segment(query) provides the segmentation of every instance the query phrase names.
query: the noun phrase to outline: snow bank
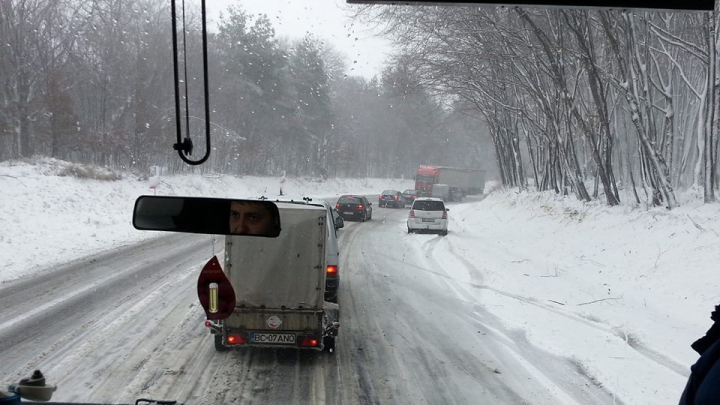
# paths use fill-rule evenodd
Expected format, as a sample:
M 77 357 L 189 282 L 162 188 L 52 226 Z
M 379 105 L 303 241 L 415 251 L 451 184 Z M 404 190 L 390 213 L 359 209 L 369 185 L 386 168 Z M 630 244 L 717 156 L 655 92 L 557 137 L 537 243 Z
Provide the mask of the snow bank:
M 4 281 L 104 250 L 157 236 L 159 233 L 136 231 L 131 224 L 134 202 L 137 197 L 145 194 L 194 196 L 235 197 L 241 198 L 278 195 L 283 179 L 266 177 L 218 175 L 207 176 L 196 175 L 163 176 L 144 179 L 128 173 L 114 173 L 105 169 L 74 164 L 53 159 L 38 159 L 33 161 L 21 162 L 16 161 L 0 163 L 0 266 L 0 281 Z M 307 178 L 286 178 L 282 184 L 284 195 L 323 197 L 331 197 L 346 193 L 376 194 L 387 188 L 412 188 L 412 181 L 388 179 L 329 179 L 325 181 Z M 157 183 L 155 191 L 149 187 Z
M 669 211 L 663 208 L 608 207 L 599 202 L 581 203 L 573 197 L 564 198 L 552 192 L 533 193 L 498 190 L 480 202 L 451 206 L 451 232 L 447 240 L 450 252 L 438 253 L 457 278 L 483 290 L 482 301 L 506 326 L 522 329 L 530 342 L 553 353 L 572 358 L 578 366 L 626 403 L 635 404 L 677 403 L 691 365 L 698 357 L 689 345 L 710 327 L 709 313 L 720 300 L 720 204 L 701 205 L 694 196 L 684 196 L 685 206 Z

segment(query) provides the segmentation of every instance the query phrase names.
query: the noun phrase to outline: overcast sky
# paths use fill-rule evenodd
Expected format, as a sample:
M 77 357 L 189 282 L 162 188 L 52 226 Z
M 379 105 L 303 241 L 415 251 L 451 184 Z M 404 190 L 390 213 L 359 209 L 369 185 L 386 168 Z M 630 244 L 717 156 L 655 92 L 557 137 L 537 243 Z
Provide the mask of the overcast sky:
M 350 17 L 352 5 L 347 5 L 344 0 L 208 0 L 206 4 L 209 17 L 216 22 L 220 11 L 226 9 L 229 4 L 239 5 L 251 14 L 267 14 L 275 29 L 278 37 L 301 38 L 309 32 L 333 45 L 348 57 L 348 74 L 359 75 L 369 78 L 380 73 L 390 48 L 389 42 L 373 34 L 371 27 L 352 22 Z

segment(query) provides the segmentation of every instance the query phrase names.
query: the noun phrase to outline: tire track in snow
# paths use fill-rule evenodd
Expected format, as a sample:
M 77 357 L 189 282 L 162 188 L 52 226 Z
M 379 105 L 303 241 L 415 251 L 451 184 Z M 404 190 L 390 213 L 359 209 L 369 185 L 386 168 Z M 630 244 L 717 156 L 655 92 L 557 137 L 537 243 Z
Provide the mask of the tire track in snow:
M 70 355 L 88 339 L 96 335 L 98 331 L 119 317 L 133 305 L 133 300 L 145 292 L 149 292 L 168 283 L 168 275 L 205 255 L 203 251 L 210 249 L 196 236 L 174 236 L 140 244 L 128 248 L 83 259 L 62 267 L 57 273 L 51 270 L 37 277 L 33 276 L 10 283 L 2 289 L 3 313 L 17 313 L 22 311 L 23 306 L 35 306 L 48 300 L 56 301 L 57 305 L 51 307 L 32 318 L 18 322 L 0 334 L 0 359 L 5 366 L 2 371 L 16 373 L 9 376 L 0 376 L 2 380 L 15 380 L 33 368 L 50 367 Z M 81 280 L 96 287 L 77 294 L 73 285 Z M 171 241 L 171 247 L 158 252 L 156 247 L 168 245 Z M 110 356 L 119 349 L 115 347 L 108 349 Z M 176 252 L 184 252 L 183 256 L 176 256 Z M 19 296 L 25 296 L 23 300 L 13 299 Z
M 686 366 L 643 344 L 633 335 L 622 329 L 594 319 L 589 319 L 570 310 L 566 310 L 549 305 L 531 298 L 507 292 L 483 284 L 482 272 L 476 264 L 472 263 L 457 253 L 451 243 L 447 243 L 448 250 L 457 260 L 461 262 L 471 276 L 473 282 L 467 284 L 476 289 L 482 289 L 491 291 L 500 295 L 530 304 L 564 317 L 571 320 L 606 333 L 612 334 L 623 340 L 628 346 L 650 360 L 686 378 L 690 375 L 687 366 Z

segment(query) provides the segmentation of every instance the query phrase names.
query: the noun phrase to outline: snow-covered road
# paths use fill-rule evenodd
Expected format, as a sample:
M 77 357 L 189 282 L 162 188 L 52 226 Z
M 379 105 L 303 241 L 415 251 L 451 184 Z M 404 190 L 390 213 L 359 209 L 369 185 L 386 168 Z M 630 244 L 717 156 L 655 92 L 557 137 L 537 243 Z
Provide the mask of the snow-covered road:
M 52 383 L 59 385 L 54 401 L 132 402 L 139 397 L 173 399 L 190 404 L 243 403 L 288 403 L 369 404 L 378 403 L 609 404 L 621 402 L 584 373 L 582 365 L 532 346 L 518 329 L 509 329 L 484 305 L 482 280 L 462 281 L 455 276 L 454 263 L 437 260 L 436 250 L 451 252 L 452 233 L 446 238 L 433 235 L 408 235 L 404 224 L 408 210 L 375 208 L 372 222 L 350 223 L 340 232 L 341 256 L 341 330 L 335 354 L 284 350 L 246 350 L 216 353 L 210 336 L 203 326 L 204 315 L 196 300 L 196 275 L 214 250 L 210 236 L 171 235 L 80 260 L 36 276 L 7 282 L 0 289 L 0 382 L 10 383 L 39 367 Z
M 365 374 L 370 381 L 386 381 L 375 397 L 378 403 L 478 403 L 585 404 L 620 403 L 582 373 L 581 368 L 570 360 L 554 356 L 528 344 L 517 331 L 505 329 L 496 317 L 482 306 L 482 288 L 469 294 L 463 284 L 455 279 L 445 263 L 433 259 L 433 251 L 448 249 L 450 237 L 416 234 L 408 235 L 406 229 L 407 210 L 375 209 L 372 222 L 353 225 L 344 231 L 341 241 L 345 253 L 341 267 L 349 282 L 343 283 L 341 303 L 344 333 L 341 347 L 362 347 L 359 357 L 377 367 L 365 367 Z

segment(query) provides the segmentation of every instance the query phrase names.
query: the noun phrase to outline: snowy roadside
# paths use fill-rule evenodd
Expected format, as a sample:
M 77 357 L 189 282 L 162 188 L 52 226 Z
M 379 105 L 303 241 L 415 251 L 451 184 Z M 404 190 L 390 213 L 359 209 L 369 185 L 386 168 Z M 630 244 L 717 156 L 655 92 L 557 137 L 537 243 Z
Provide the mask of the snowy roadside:
M 182 175 L 143 179 L 125 173 L 121 180 L 100 180 L 82 177 L 85 167 L 51 159 L 41 159 L 34 162 L 0 162 L 0 189 L 2 193 L 0 200 L 0 283 L 98 252 L 158 236 L 162 233 L 137 231 L 131 226 L 132 212 L 135 200 L 139 195 L 153 195 L 150 184 L 157 184 L 156 195 L 168 195 L 255 198 L 261 196 L 273 197 L 278 195 L 283 179 L 278 177 Z M 286 178 L 282 184 L 284 194 L 294 196 L 331 197 L 346 193 L 377 193 L 388 188 L 412 188 L 412 181 L 389 179 L 330 179 L 322 181 L 316 179 Z M 98 169 L 91 176 L 102 177 L 105 173 L 97 173 Z
M 451 233 L 431 254 L 454 278 L 461 281 L 505 326 L 517 329 L 531 344 L 574 360 L 580 369 L 628 404 L 677 403 L 691 365 L 698 357 L 689 345 L 710 327 L 709 313 L 720 300 L 720 278 L 717 271 L 720 255 L 720 205 L 687 204 L 674 210 L 607 207 L 601 204 L 585 204 L 550 193 L 518 193 L 511 191 L 496 191 L 480 202 L 451 206 Z
M 709 313 L 720 300 L 720 278 L 717 271 L 720 255 L 720 204 L 704 205 L 686 198 L 683 206 L 673 210 L 605 206 L 601 203 L 585 204 L 550 193 L 519 193 L 499 190 L 482 201 L 450 205 L 450 234 L 433 244 L 432 257 L 464 289 L 462 297 L 472 297 L 507 328 L 519 331 L 508 338 L 518 346 L 528 342 L 547 351 L 569 358 L 584 372 L 627 404 L 677 403 L 689 369 L 698 356 L 688 346 L 710 326 Z M 156 233 L 136 231 L 131 225 L 132 206 L 138 195 L 154 193 L 148 186 L 155 180 L 158 195 L 180 195 L 233 197 L 277 196 L 281 178 L 185 175 L 142 180 L 126 174 L 124 179 L 112 181 L 60 175 L 68 170 L 68 163 L 46 159 L 36 163 L 0 162 L 0 283 L 93 253 L 160 235 Z M 286 195 L 328 197 L 346 193 L 374 194 L 386 188 L 412 188 L 411 181 L 380 179 L 335 179 L 324 181 L 286 178 L 283 190 Z M 412 235 L 417 249 L 421 253 L 431 235 Z M 404 232 L 404 221 L 398 230 Z

